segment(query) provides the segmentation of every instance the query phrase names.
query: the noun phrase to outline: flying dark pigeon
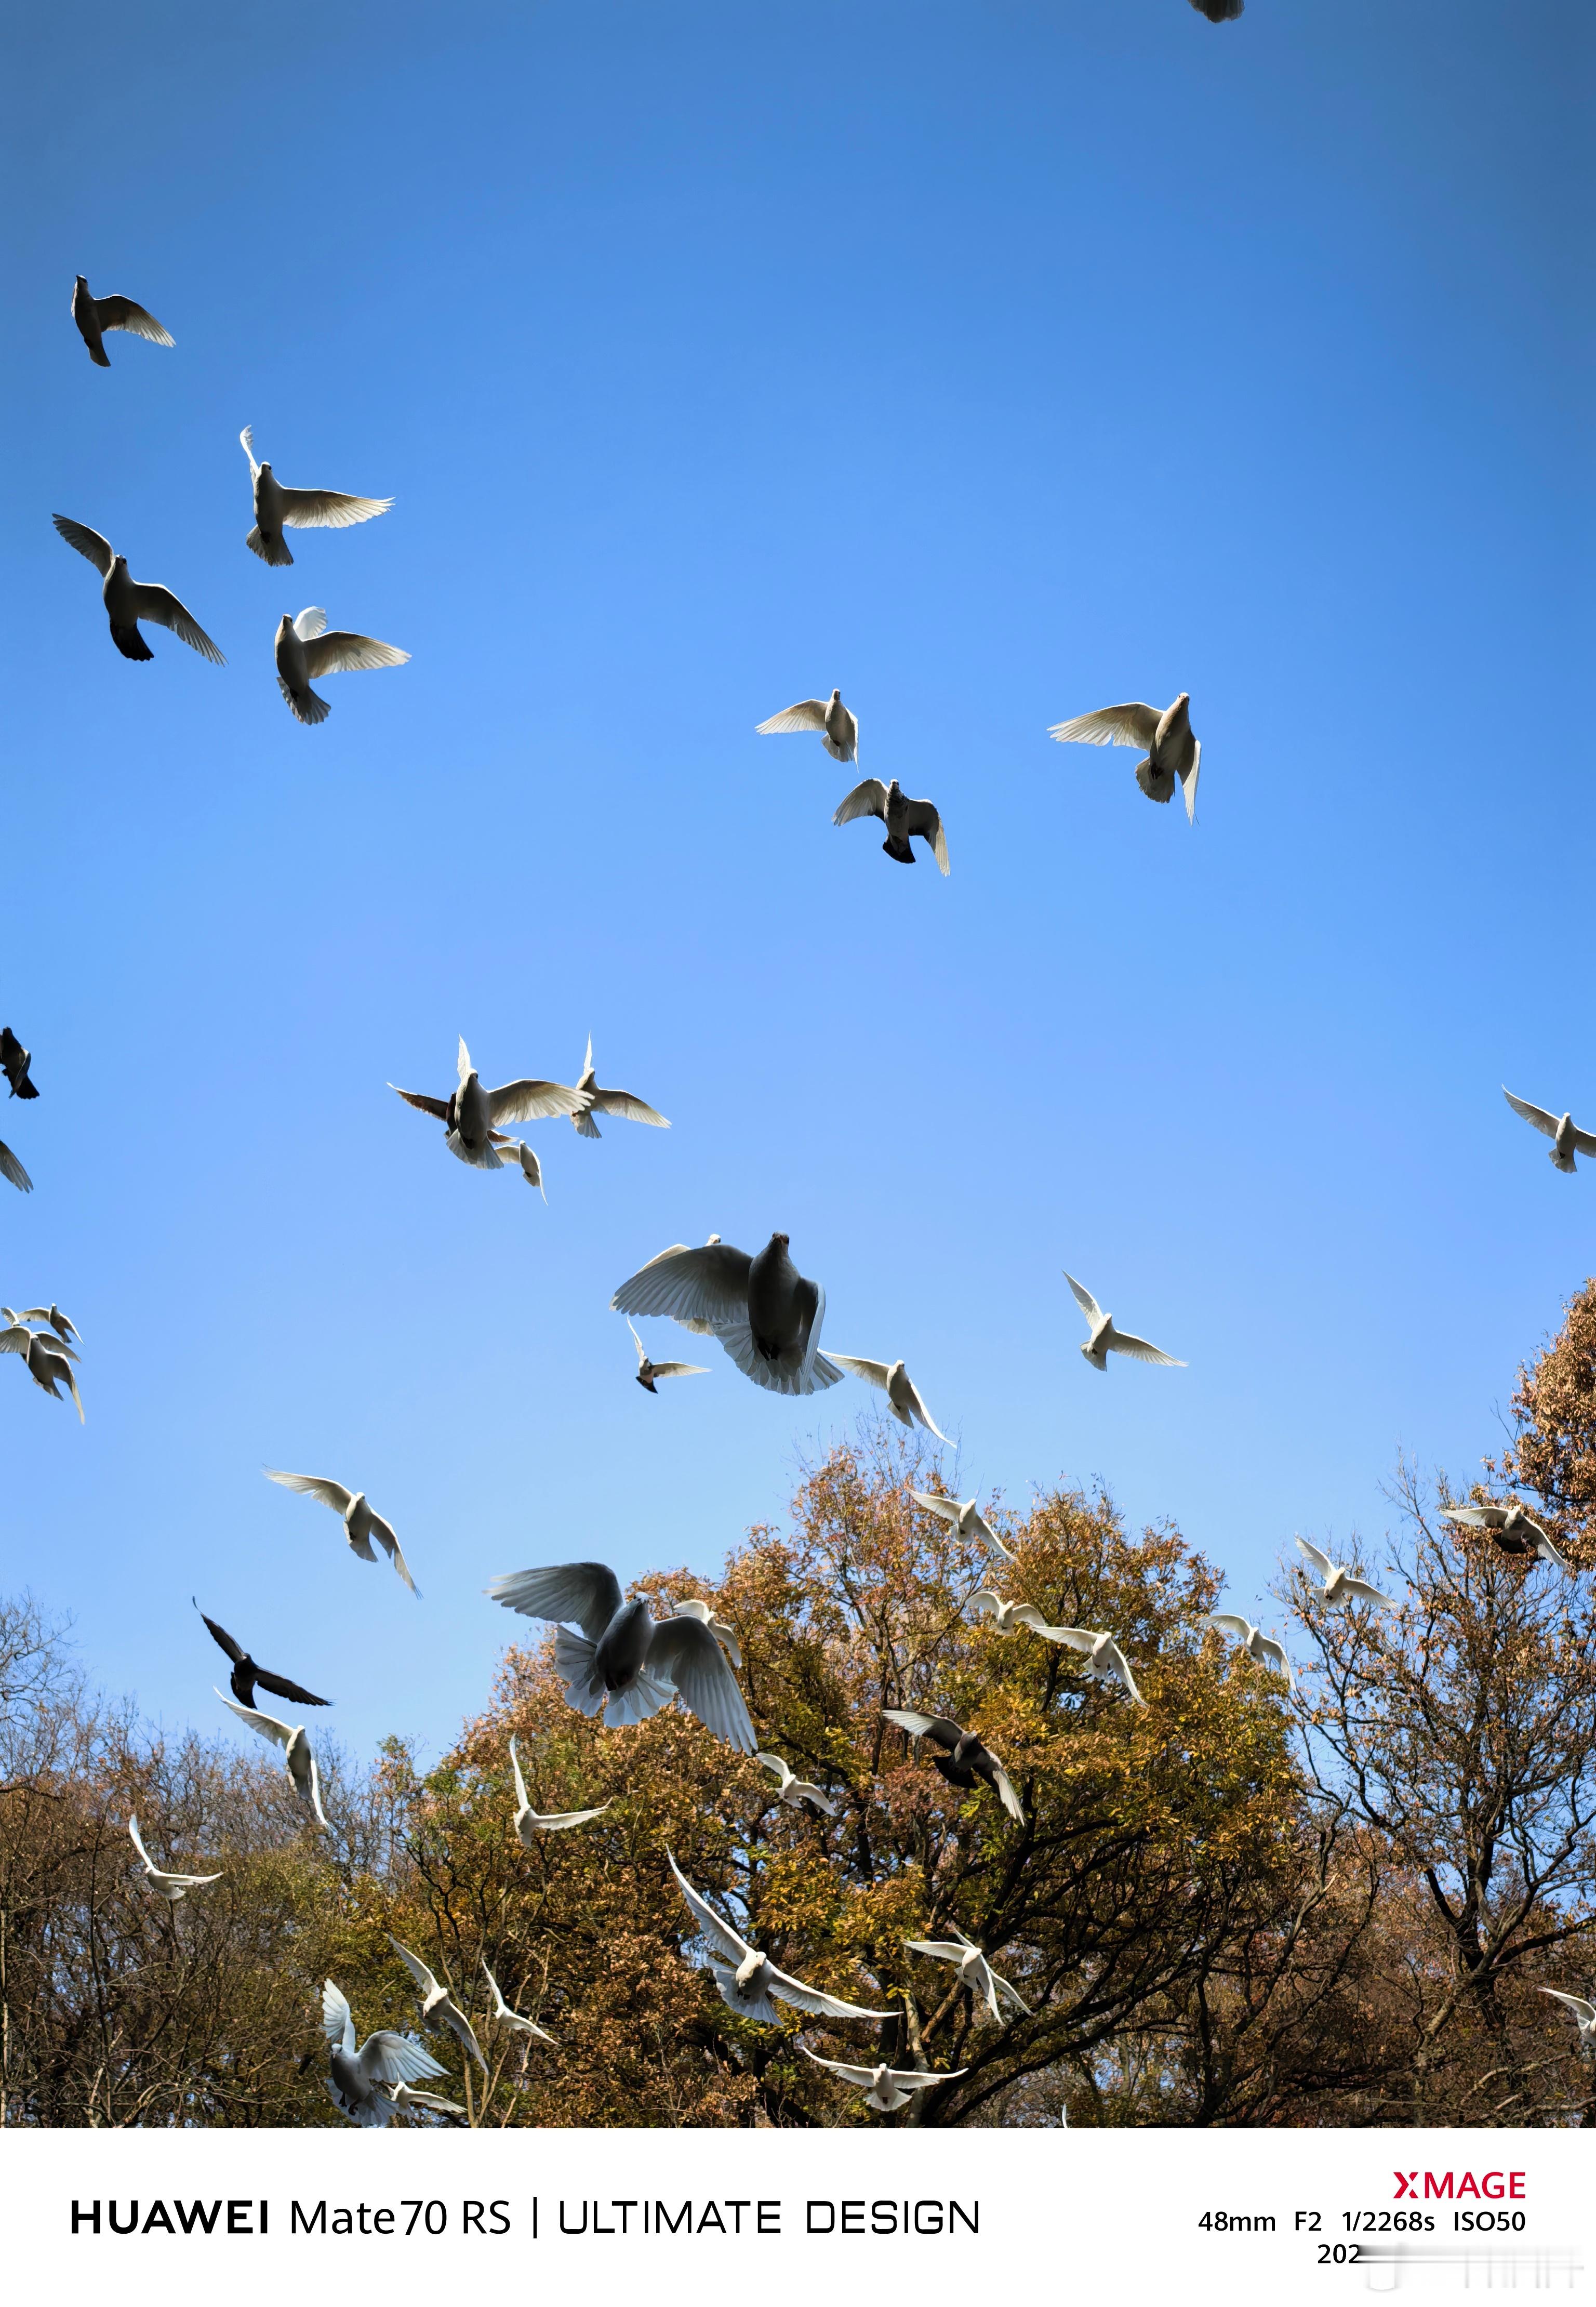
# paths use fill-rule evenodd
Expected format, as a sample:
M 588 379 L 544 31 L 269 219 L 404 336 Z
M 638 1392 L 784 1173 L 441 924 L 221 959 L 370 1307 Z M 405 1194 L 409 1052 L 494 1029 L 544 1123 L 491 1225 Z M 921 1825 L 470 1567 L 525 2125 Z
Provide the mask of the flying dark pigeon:
M 679 1695 L 684 1706 L 738 1752 L 752 1754 L 757 1743 L 743 1696 L 711 1626 L 695 1614 L 683 1613 L 656 1623 L 644 1599 L 625 1601 L 616 1574 L 604 1564 L 588 1562 L 541 1567 L 498 1577 L 486 1591 L 490 1598 L 524 1616 L 557 1624 L 553 1662 L 566 1686 L 568 1703 L 588 1717 L 603 1712 L 606 1728 L 624 1727 L 647 1720 Z M 571 1634 L 563 1621 L 572 1621 L 582 1627 L 581 1636 Z
M 925 1737 L 940 1751 L 931 1754 L 932 1765 L 952 1786 L 970 1789 L 978 1778 L 990 1786 L 1010 1815 L 1023 1824 L 1024 1812 L 1002 1764 L 973 1731 L 968 1731 L 948 1718 L 932 1718 L 911 1710 L 889 1708 L 881 1710 L 887 1719 L 905 1728 L 913 1738 Z
M 365 522 L 390 510 L 394 499 L 379 500 L 332 491 L 287 488 L 277 481 L 270 463 L 257 463 L 253 448 L 253 427 L 245 426 L 239 437 L 252 468 L 255 524 L 245 540 L 250 550 L 270 566 L 291 566 L 294 559 L 283 538 L 284 527 L 339 528 Z
M 11 1096 L 31 1100 L 39 1094 L 30 1077 L 30 1052 L 25 1049 L 8 1025 L 0 1029 L 0 1068 L 8 1081 Z
M 504 1139 L 498 1124 L 580 1113 L 588 1103 L 586 1093 L 548 1080 L 522 1078 L 491 1090 L 481 1084 L 462 1036 L 459 1043 L 458 1086 L 447 1101 L 390 1085 L 407 1103 L 445 1122 L 447 1148 L 465 1163 L 497 1172 L 504 1163 Z
M 107 613 L 112 640 L 124 657 L 141 662 L 151 660 L 153 655 L 138 630 L 141 621 L 162 625 L 209 661 L 219 666 L 227 663 L 221 651 L 172 592 L 163 586 L 136 583 L 130 576 L 125 557 L 114 553 L 107 540 L 82 524 L 57 514 L 53 522 L 63 539 L 90 561 L 103 577 L 102 597 Z
M 716 1239 L 699 1248 L 678 1244 L 659 1254 L 621 1285 L 611 1300 L 611 1308 L 626 1314 L 666 1316 L 699 1334 L 715 1336 L 742 1372 L 763 1388 L 786 1394 L 807 1395 L 839 1382 L 843 1372 L 818 1351 L 826 1303 L 824 1288 L 801 1275 L 788 1256 L 788 1235 L 774 1232 L 765 1248 L 752 1256 Z
M 915 862 L 910 836 L 922 836 L 931 849 L 942 875 L 949 873 L 948 854 L 945 834 L 938 810 L 929 800 L 914 800 L 904 793 L 896 778 L 884 785 L 880 779 L 867 778 L 851 791 L 834 811 L 833 824 L 840 826 L 862 817 L 874 817 L 886 823 L 888 837 L 880 846 L 894 861 L 908 864 Z
M 331 1702 L 313 1694 L 289 1679 L 261 1668 L 224 1628 L 202 1611 L 200 1615 L 211 1635 L 233 1662 L 229 1685 L 235 1696 L 245 1708 L 253 1710 L 256 1684 L 275 1695 L 303 1705 L 325 1706 Z
M 90 292 L 85 276 L 76 275 L 71 309 L 73 316 L 94 364 L 106 368 L 111 364 L 101 340 L 105 332 L 121 330 L 133 333 L 154 344 L 170 347 L 175 339 L 146 309 L 124 295 L 95 298 Z

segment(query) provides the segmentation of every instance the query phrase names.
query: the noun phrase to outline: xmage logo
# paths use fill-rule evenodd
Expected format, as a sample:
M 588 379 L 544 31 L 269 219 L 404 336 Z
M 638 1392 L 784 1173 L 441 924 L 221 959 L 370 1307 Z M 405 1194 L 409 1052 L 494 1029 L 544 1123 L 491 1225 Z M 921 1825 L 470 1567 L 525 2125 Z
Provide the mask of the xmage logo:
M 1428 2200 L 1523 2200 L 1525 2195 L 1525 2172 L 1489 2171 L 1478 2176 L 1468 2170 L 1463 2173 L 1400 2172 L 1394 2173 L 1396 2183 L 1394 2200 L 1422 2197 Z

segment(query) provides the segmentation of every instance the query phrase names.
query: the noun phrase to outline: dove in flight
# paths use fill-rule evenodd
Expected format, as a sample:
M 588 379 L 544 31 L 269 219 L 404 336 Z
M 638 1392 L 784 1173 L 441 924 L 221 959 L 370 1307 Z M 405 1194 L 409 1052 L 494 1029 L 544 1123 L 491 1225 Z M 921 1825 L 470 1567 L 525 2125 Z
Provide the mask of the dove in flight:
M 94 565 L 103 579 L 102 594 L 113 643 L 124 656 L 133 661 L 150 661 L 153 655 L 138 630 L 141 622 L 161 625 L 212 664 L 220 666 L 227 663 L 220 650 L 174 594 L 163 586 L 134 582 L 130 574 L 125 556 L 114 553 L 107 540 L 82 523 L 57 514 L 52 520 L 60 536 Z
M 635 1375 L 637 1383 L 652 1394 L 657 1394 L 656 1381 L 662 1377 L 687 1375 L 708 1374 L 704 1366 L 694 1366 L 674 1361 L 656 1364 L 648 1356 L 640 1338 L 628 1316 L 628 1325 L 638 1353 L 639 1368 Z
M 788 1807 L 801 1808 L 806 1805 L 828 1817 L 838 1815 L 839 1805 L 813 1783 L 798 1778 L 783 1757 L 760 1751 L 752 1758 L 777 1780 L 776 1798 Z
M 111 365 L 102 342 L 104 333 L 119 330 L 131 333 L 156 345 L 169 347 L 175 343 L 169 332 L 142 306 L 123 294 L 97 298 L 90 294 L 86 278 L 79 274 L 76 278 L 71 304 L 72 315 L 94 364 L 104 368 Z
M 300 1803 L 323 1831 L 330 1831 L 321 1802 L 318 1768 L 305 1725 L 290 1726 L 258 1710 L 242 1705 L 216 1690 L 215 1694 L 248 1727 L 283 1749 L 286 1769 Z
M 494 1975 L 488 1967 L 485 1960 L 481 1960 L 481 1966 L 493 1994 L 494 2006 L 493 2015 L 495 2023 L 513 2032 L 553 2045 L 558 2040 L 538 2025 L 517 2012 L 507 2003 Z
M 896 778 L 885 785 L 876 777 L 862 781 L 845 796 L 834 813 L 833 823 L 838 827 L 862 817 L 875 817 L 886 824 L 888 837 L 880 845 L 886 853 L 897 862 L 911 865 L 916 861 L 910 845 L 912 836 L 921 836 L 931 850 L 943 877 L 949 873 L 948 845 L 939 811 L 929 800 L 915 800 L 904 794 Z
M 861 2008 L 809 1985 L 779 1968 L 717 1914 L 689 1882 L 668 1850 L 666 1856 L 673 1874 L 698 1928 L 716 1950 L 708 1963 L 724 2002 L 737 2014 L 770 2026 L 780 2023 L 774 2003 L 777 2000 L 815 2016 L 835 2019 L 883 2020 L 896 2016 L 893 2011 Z
M 30 1077 L 30 1054 L 22 1045 L 7 1025 L 0 1030 L 0 1068 L 8 1084 L 10 1095 L 26 1100 L 37 1098 L 39 1092 Z
M 330 2048 L 330 2069 L 327 2088 L 334 2104 L 358 2127 L 386 2128 L 396 2107 L 410 2101 L 442 2110 L 453 2105 L 410 2088 L 417 2082 L 443 2075 L 446 2071 L 421 2045 L 390 2029 L 373 2032 L 357 2053 L 352 2012 L 340 1990 L 329 1979 L 323 1986 L 322 2027 Z
M 1000 1762 L 974 1731 L 966 1730 L 951 1719 L 931 1717 L 912 1710 L 884 1708 L 882 1713 L 914 1738 L 925 1737 L 937 1751 L 931 1754 L 932 1765 L 948 1782 L 962 1789 L 973 1788 L 979 1778 L 998 1796 L 1005 1810 L 1020 1823 L 1025 1822 L 1019 1799 Z
M 757 1742 L 742 1694 L 713 1631 L 694 1613 L 685 1612 L 656 1623 L 644 1599 L 628 1601 L 612 1568 L 590 1562 L 545 1566 L 498 1577 L 486 1590 L 490 1598 L 523 1615 L 557 1624 L 553 1660 L 571 1706 L 589 1718 L 603 1711 L 606 1728 L 624 1727 L 649 1718 L 676 1698 L 710 1730 L 742 1754 L 752 1754 Z M 565 1620 L 581 1625 L 580 1636 L 570 1633 Z
M 1178 779 L 1183 790 L 1188 823 L 1195 822 L 1195 802 L 1200 767 L 1200 745 L 1189 728 L 1189 694 L 1183 692 L 1163 710 L 1141 703 L 1120 704 L 1052 725 L 1048 733 L 1057 742 L 1143 748 L 1146 757 L 1137 765 L 1136 775 L 1140 790 L 1152 801 L 1167 803 L 1171 798 Z
M 71 1363 L 72 1349 L 56 1336 L 29 1329 L 20 1322 L 13 1322 L 0 1331 L 0 1353 L 17 1353 L 23 1360 L 32 1380 L 43 1390 L 59 1401 L 58 1385 L 64 1382 L 82 1424 L 85 1416 Z
M 974 1498 L 963 1502 L 912 1489 L 909 1494 L 916 1503 L 953 1527 L 961 1539 L 975 1538 L 989 1546 L 1005 1560 L 1012 1561 L 1016 1558 L 999 1538 L 981 1514 Z
M 515 1737 L 511 1736 L 509 1745 L 517 1803 L 514 1827 L 519 1841 L 528 1849 L 536 1848 L 537 1834 L 573 1829 L 601 1816 L 610 1806 L 610 1800 L 596 1807 L 541 1814 L 531 1806 L 519 1758 Z
M 906 1948 L 954 1966 L 959 1972 L 960 1983 L 986 2003 L 992 2020 L 1000 2023 L 1011 2013 L 1031 2017 L 1034 2013 L 1016 1988 L 994 1971 L 982 1949 L 956 1925 L 954 1941 L 905 1940 Z
M 0 1141 L 0 1176 L 19 1190 L 25 1193 L 32 1191 L 32 1181 L 21 1162 L 8 1146 Z
M 284 612 L 275 638 L 274 655 L 279 689 L 294 716 L 305 726 L 322 723 L 332 709 L 310 686 L 312 681 L 346 671 L 391 668 L 409 662 L 409 653 L 368 636 L 342 630 L 327 631 L 325 611 L 311 605 L 292 617 Z
M 1321 1598 L 1332 1608 L 1345 1609 L 1355 1599 L 1367 1601 L 1391 1609 L 1400 1609 L 1401 1604 L 1356 1575 L 1349 1566 L 1335 1565 L 1326 1554 L 1300 1536 L 1294 1542 L 1324 1580 Z
M 963 2075 L 966 2069 L 934 2073 L 919 2070 L 899 2071 L 884 2063 L 870 2066 L 826 2059 L 801 2044 L 806 2056 L 862 2090 L 867 2104 L 879 2113 L 892 2113 L 909 2104 L 912 2094 L 928 2089 Z
M 311 1694 L 294 1682 L 260 1667 L 227 1630 L 201 1611 L 202 1619 L 214 1640 L 233 1662 L 229 1686 L 240 1704 L 253 1710 L 257 1685 L 273 1694 L 292 1703 L 322 1707 L 331 1702 Z M 191 1597 L 197 1611 L 197 1600 Z
M 291 566 L 294 559 L 283 537 L 284 527 L 339 529 L 363 523 L 387 511 L 395 501 L 391 498 L 380 500 L 333 491 L 288 488 L 278 482 L 270 462 L 257 462 L 253 449 L 253 427 L 245 426 L 238 437 L 251 466 L 255 524 L 245 540 L 249 549 L 270 566 Z
M 857 762 L 857 719 L 842 702 L 839 690 L 834 689 L 828 702 L 814 699 L 801 701 L 758 725 L 755 734 L 816 732 L 821 734 L 827 753 L 840 762 Z
M 1578 2046 L 1583 2055 L 1588 2058 L 1596 2057 L 1596 2003 L 1584 1997 L 1561 1991 L 1541 1987 L 1538 1990 L 1566 2005 L 1575 2015 L 1578 2029 Z
M 844 1369 L 888 1395 L 889 1410 L 899 1423 L 907 1428 L 917 1423 L 944 1443 L 950 1441 L 931 1417 L 901 1359 L 889 1364 L 834 1352 L 831 1358 Z
M 490 1090 L 481 1082 L 461 1036 L 457 1060 L 458 1084 L 447 1101 L 390 1085 L 408 1104 L 445 1122 L 447 1148 L 466 1164 L 497 1172 L 504 1162 L 503 1142 L 498 1125 L 580 1112 L 586 1102 L 586 1093 L 549 1080 L 521 1078 Z
M 426 1964 L 390 1934 L 388 1942 L 403 1960 L 422 1994 L 422 2023 L 429 2026 L 441 2023 L 447 2027 L 486 2074 L 487 2064 L 466 2014 L 449 1989 L 440 1984 Z
M 1009 1634 L 1023 1626 L 1055 1641 L 1061 1639 L 1061 1630 L 1049 1625 L 1043 1611 L 1031 1602 L 1005 1600 L 991 1589 L 982 1588 L 970 1597 L 967 1608 L 977 1617 L 990 1618 L 998 1633 Z
M 526 1181 L 541 1194 L 546 1204 L 547 1200 L 539 1160 L 535 1151 L 523 1141 L 495 1131 L 489 1131 L 489 1139 L 502 1167 L 519 1167 Z
M 1515 1498 L 1498 1504 L 1455 1506 L 1440 1509 L 1444 1517 L 1462 1526 L 1485 1532 L 1502 1552 L 1514 1556 L 1535 1556 L 1570 1574 L 1577 1574 L 1557 1550 L 1549 1532 Z
M 143 1844 L 135 1814 L 130 1815 L 129 1832 L 150 1889 L 174 1905 L 184 1899 L 189 1892 L 222 1878 L 219 1873 L 199 1876 L 166 1872 L 156 1867 Z
M 73 1324 L 53 1302 L 48 1308 L 35 1307 L 18 1312 L 0 1305 L 0 1315 L 7 1322 L 22 1324 L 45 1323 L 56 1333 L 63 1352 L 69 1351 L 69 1342 L 82 1342 L 80 1334 Z
M 592 1117 L 600 1113 L 666 1129 L 671 1123 L 649 1104 L 629 1092 L 599 1087 L 594 1065 L 592 1037 L 589 1033 L 583 1068 L 576 1088 L 588 1100 L 584 1108 L 570 1117 L 579 1135 L 596 1141 L 602 1136 Z
M 1286 1651 L 1280 1642 L 1266 1635 L 1242 1615 L 1214 1612 L 1202 1617 L 1198 1623 L 1220 1632 L 1233 1635 L 1254 1660 L 1284 1676 L 1289 1686 L 1292 1685 L 1293 1679 Z
M 313 1497 L 341 1516 L 350 1549 L 365 1561 L 374 1563 L 378 1559 L 370 1543 L 373 1538 L 384 1550 L 400 1579 L 417 1599 L 421 1599 L 391 1526 L 373 1510 L 364 1492 L 353 1492 L 335 1480 L 266 1468 L 266 1478 L 290 1490 Z
M 1080 1308 L 1088 1319 L 1090 1335 L 1079 1348 L 1084 1357 L 1095 1370 L 1106 1371 L 1108 1353 L 1120 1352 L 1135 1360 L 1163 1366 L 1184 1368 L 1188 1365 L 1143 1339 L 1117 1330 L 1111 1316 L 1103 1311 L 1090 1291 L 1066 1272 L 1064 1276 Z
M 1573 1175 L 1577 1171 L 1576 1154 L 1596 1157 L 1596 1136 L 1575 1128 L 1567 1111 L 1558 1117 L 1506 1091 L 1504 1085 L 1503 1093 L 1511 1109 L 1543 1135 L 1555 1141 L 1548 1158 L 1561 1173 Z
M 716 1239 L 699 1249 L 676 1245 L 659 1254 L 616 1290 L 610 1307 L 629 1315 L 665 1315 L 692 1330 L 715 1336 L 742 1374 L 767 1390 L 802 1397 L 840 1382 L 842 1369 L 818 1351 L 826 1303 L 824 1288 L 801 1275 L 788 1256 L 789 1236 L 774 1232 L 765 1248 L 752 1256 Z
M 1036 1628 L 1046 1639 L 1066 1645 L 1085 1655 L 1088 1663 L 1082 1670 L 1083 1680 L 1118 1684 L 1136 1705 L 1145 1704 L 1124 1655 L 1111 1633 L 1075 1627 L 1043 1625 Z

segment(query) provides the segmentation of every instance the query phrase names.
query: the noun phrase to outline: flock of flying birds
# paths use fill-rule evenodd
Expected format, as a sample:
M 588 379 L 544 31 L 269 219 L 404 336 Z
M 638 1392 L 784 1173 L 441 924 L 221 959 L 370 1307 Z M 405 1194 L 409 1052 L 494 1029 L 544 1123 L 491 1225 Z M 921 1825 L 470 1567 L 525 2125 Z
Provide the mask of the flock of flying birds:
M 758 1744 L 735 1669 L 742 1663 L 735 1633 L 705 1601 L 630 1600 L 609 1566 L 588 1562 L 542 1566 L 495 1579 L 489 1598 L 555 1628 L 553 1660 L 571 1705 L 610 1728 L 639 1723 L 677 1700 L 715 1735 L 771 1774 L 775 1803 L 833 1817 L 837 1800 Z M 717 1343 L 744 1377 L 777 1394 L 808 1396 L 853 1375 L 882 1393 L 895 1419 L 947 1441 L 903 1362 L 820 1351 L 825 1288 L 798 1272 L 785 1232 L 751 1255 L 721 1240 L 669 1246 L 619 1285 L 610 1305 L 626 1317 L 638 1356 L 637 1383 L 653 1395 L 661 1379 L 706 1374 L 705 1366 L 652 1359 L 631 1317 L 667 1319 Z M 592 1141 L 601 1115 L 666 1128 L 666 1119 L 639 1096 L 598 1085 L 590 1041 L 575 1085 L 529 1077 L 485 1087 L 460 1040 L 455 1088 L 445 1097 L 399 1089 L 405 1102 L 442 1123 L 448 1152 L 479 1170 L 514 1168 L 543 1192 L 538 1155 L 505 1126 L 563 1117 Z M 381 2029 L 357 2046 L 352 2011 L 330 1980 L 322 2002 L 332 2101 L 357 2126 L 385 2127 L 398 2112 L 463 2114 L 464 2107 L 422 2087 L 447 2071 L 413 2036 Z M 897 2013 L 849 2003 L 783 1972 L 697 1891 L 667 1852 L 670 1868 L 727 2007 L 754 2023 L 778 2024 L 777 2003 L 832 2021 L 880 2023 Z M 1184 692 L 1164 709 L 1133 702 L 1079 716 L 1050 730 L 1058 742 L 1136 747 L 1137 786 L 1152 801 L 1168 803 L 1179 785 L 1193 823 L 1201 754 Z M 331 1702 L 259 1663 L 223 1626 L 200 1614 L 232 1668 L 225 1706 L 280 1751 L 290 1784 L 313 1830 L 327 1831 L 315 1756 L 305 1722 L 282 1720 L 255 1706 L 259 1688 L 298 1710 Z M 222 652 L 170 590 L 132 579 L 126 560 L 93 529 L 59 515 L 55 527 L 99 571 L 113 643 L 130 660 L 151 657 L 139 624 L 159 625 L 218 665 Z M 281 616 L 273 648 L 280 690 L 296 720 L 314 726 L 330 709 L 310 683 L 332 673 L 400 665 L 407 653 L 364 634 L 328 630 L 323 611 Z M 245 543 L 269 567 L 292 566 L 286 530 L 352 526 L 384 514 L 394 501 L 284 486 L 244 428 L 255 518 Z M 1082 1677 L 1146 1703 L 1112 1630 L 1049 1625 L 1040 1608 L 982 1585 L 965 1608 L 1001 1634 L 1025 1633 L 1077 1652 Z M 963 1792 L 984 1786 L 1017 1822 L 1025 1812 L 1001 1761 L 974 1731 L 947 1717 L 889 1707 L 885 1717 L 924 1747 L 940 1777 Z M 948 840 L 936 805 L 868 777 L 844 796 L 833 820 L 880 819 L 888 857 L 910 864 L 919 837 L 948 874 Z M 1 1313 L 0 1350 L 20 1355 L 36 1384 L 56 1397 L 64 1384 L 83 1416 L 73 1373 L 79 1334 L 55 1304 Z M 386 1559 L 420 1599 L 395 1530 L 363 1494 L 330 1478 L 267 1469 L 267 1478 L 332 1510 L 362 1561 Z M 995 1971 L 981 1946 L 957 1929 L 953 1939 L 906 1941 L 913 1952 L 951 1967 L 994 2025 L 1033 2015 L 1018 1989 Z M 174 339 L 146 309 L 124 296 L 95 297 L 79 275 L 71 310 L 93 361 L 108 367 L 104 336 L 121 330 L 166 347 Z M 1509 1554 L 1536 1557 L 1573 1575 L 1545 1530 L 1518 1500 L 1445 1510 Z M 858 721 L 835 688 L 828 699 L 806 699 L 759 725 L 758 734 L 817 733 L 832 759 L 858 766 Z M 1119 1326 L 1080 1281 L 1064 1276 L 1088 1326 L 1080 1353 L 1100 1373 L 1112 1353 L 1148 1364 L 1184 1368 L 1175 1356 Z M 412 1950 L 390 1941 L 418 1990 L 421 2025 L 445 2028 L 485 2073 L 487 2065 L 467 2010 Z M 949 2075 L 825 2059 L 804 2054 L 859 2089 L 871 2110 L 889 2114 Z M 1351 1568 L 1299 1538 L 1325 1606 L 1401 1607 Z M 515 1739 L 509 1748 L 519 1843 L 589 1825 L 609 1805 L 542 1814 L 531 1805 Z M 1513 1110 L 1553 1140 L 1551 1161 L 1570 1174 L 1579 1154 L 1596 1157 L 1596 1136 L 1504 1090 Z M 914 1490 L 916 1503 L 1007 1563 L 1016 1559 L 972 1500 Z M 1284 1645 L 1238 1614 L 1214 1613 L 1203 1623 L 1236 1641 L 1262 1666 L 1291 1680 Z M 134 1815 L 128 1831 L 150 1889 L 174 1905 L 221 1877 L 164 1871 L 150 1857 Z M 529 2043 L 555 2039 L 511 2006 L 485 1963 L 493 2026 Z M 34 1099 L 30 1055 L 8 1027 L 0 1032 L 0 1062 L 13 1098 Z M 1582 2046 L 1596 2052 L 1596 2004 L 1547 1988 L 1575 2012 Z M 1239 18 L 1244 0 L 1190 0 L 1213 22 Z M 0 1144 L 0 1175 L 25 1192 L 32 1183 L 11 1149 Z

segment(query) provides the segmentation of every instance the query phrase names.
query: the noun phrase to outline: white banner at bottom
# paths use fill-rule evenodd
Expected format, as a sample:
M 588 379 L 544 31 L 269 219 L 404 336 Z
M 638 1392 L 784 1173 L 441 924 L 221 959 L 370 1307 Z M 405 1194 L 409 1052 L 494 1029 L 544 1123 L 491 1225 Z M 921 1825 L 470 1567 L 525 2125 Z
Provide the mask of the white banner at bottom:
M 1596 2228 L 1596 2144 L 1577 2131 L 0 2131 L 0 2264 L 11 2295 L 48 2307 L 169 2301 L 176 2291 L 246 2297 L 350 2295 L 353 2287 L 475 2283 L 510 2301 L 553 2290 L 563 2300 L 635 2284 L 669 2307 L 736 2286 L 760 2307 L 811 2306 L 822 2291 L 969 2299 L 977 2286 L 1007 2298 L 1098 2294 L 1115 2302 L 1332 2303 L 1402 2292 L 1416 2301 L 1479 2294 L 1583 2294 Z

